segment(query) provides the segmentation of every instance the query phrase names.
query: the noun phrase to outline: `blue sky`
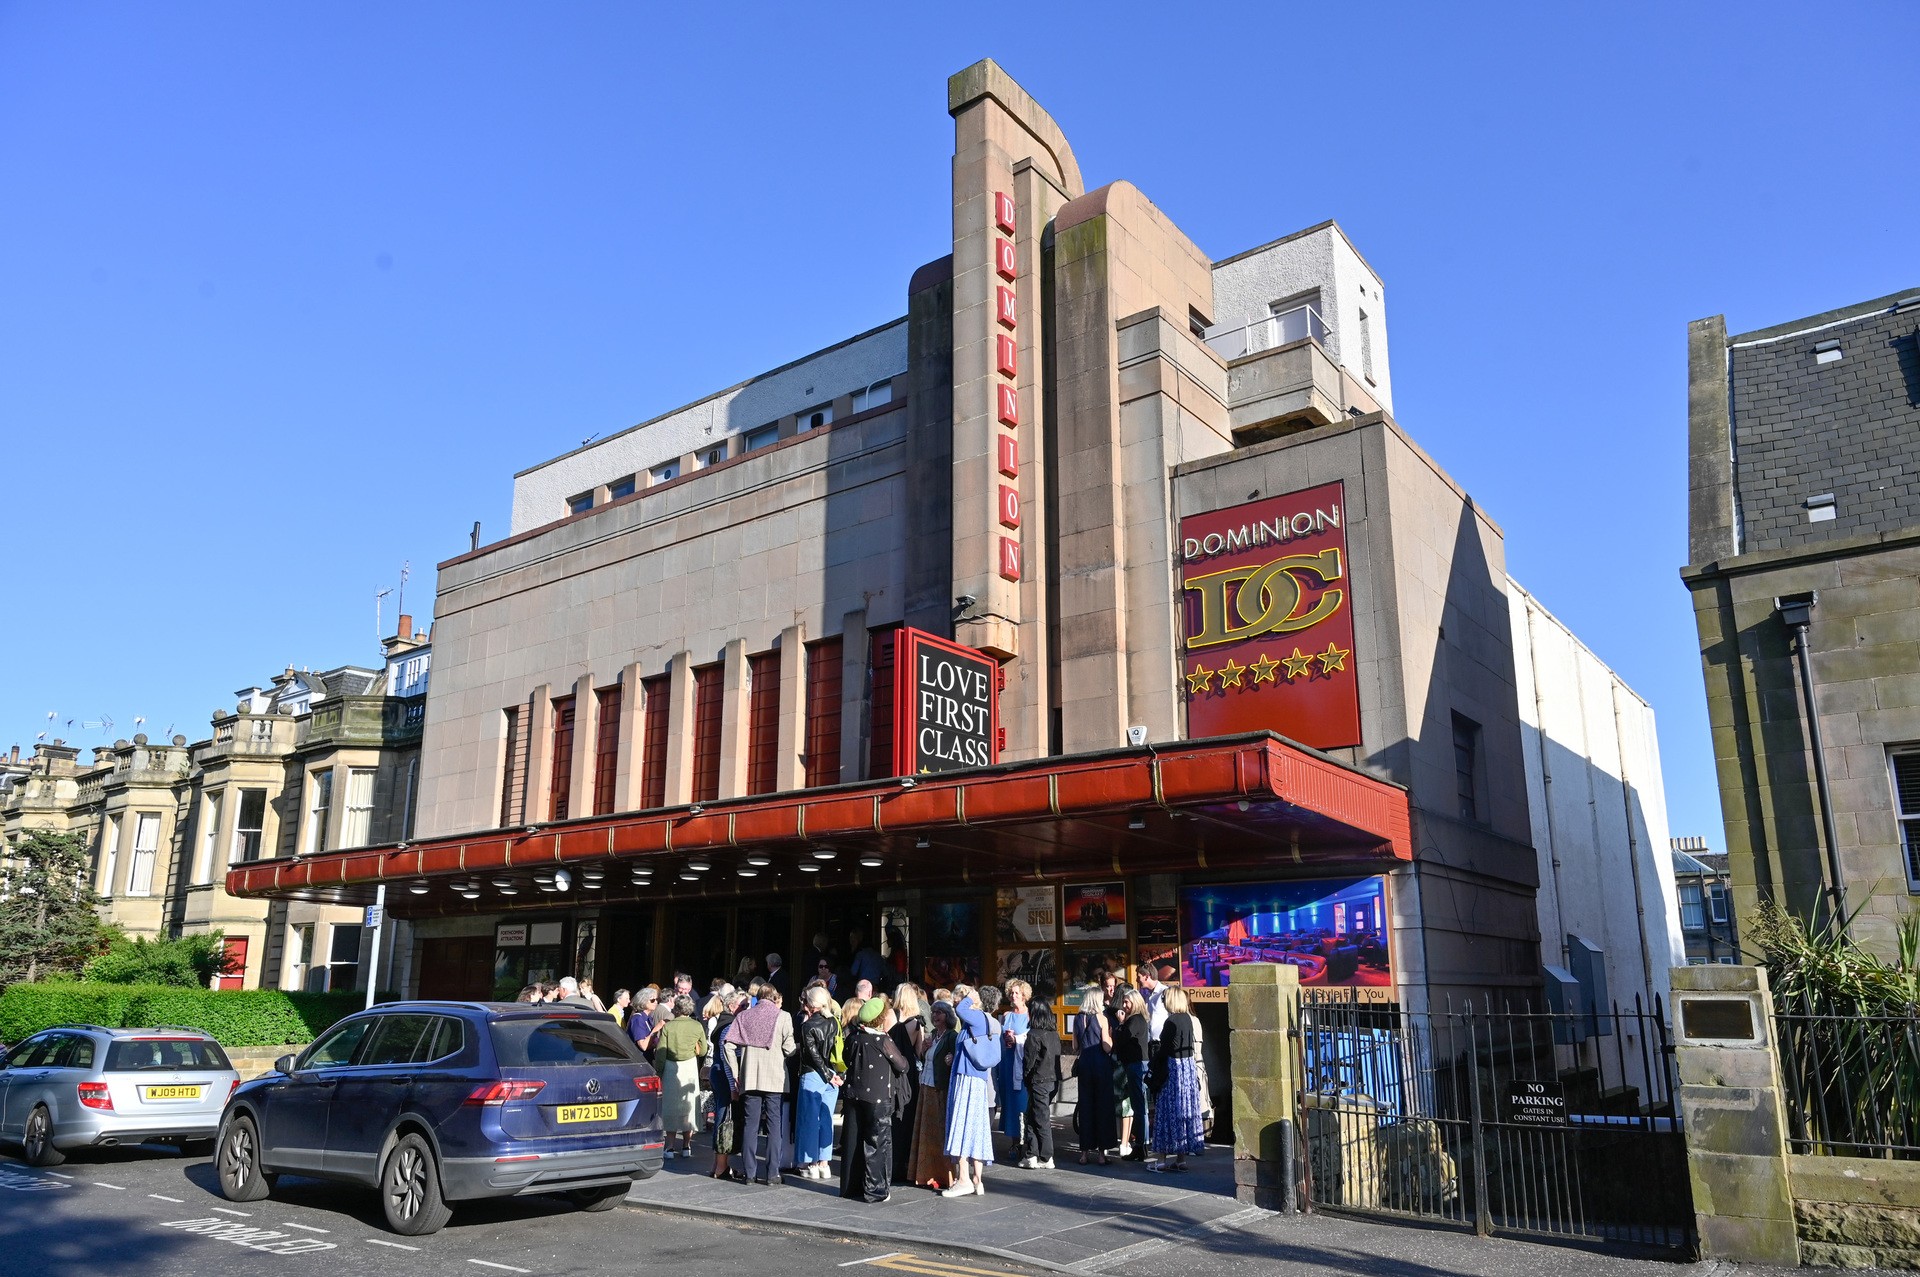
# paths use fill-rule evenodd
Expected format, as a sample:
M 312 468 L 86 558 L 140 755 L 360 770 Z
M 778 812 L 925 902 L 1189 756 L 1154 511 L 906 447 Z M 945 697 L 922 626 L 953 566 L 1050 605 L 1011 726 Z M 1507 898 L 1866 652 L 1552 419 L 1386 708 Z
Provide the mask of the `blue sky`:
M 0 616 L 0 747 L 47 729 L 87 746 L 144 728 L 204 737 L 211 710 L 283 667 L 373 660 L 375 595 L 411 560 L 410 612 L 428 613 L 435 561 L 464 550 L 471 522 L 504 533 L 513 471 L 902 313 L 908 273 L 947 250 L 950 135 L 944 77 L 981 56 L 996 56 L 1062 123 L 1090 185 L 1127 177 L 1216 257 L 1334 216 L 1386 280 L 1397 417 L 1505 527 L 1510 569 L 1657 708 L 1674 832 L 1721 836 L 1693 626 L 1676 568 L 1685 560 L 1685 322 L 1719 312 L 1741 331 L 1920 285 L 1915 136 L 1920 9 L 1910 5 L 1060 7 L 1052 17 L 1014 6 L 726 7 L 724 18 L 661 6 L 62 4 L 0 2 L 0 500 L 7 606 Z

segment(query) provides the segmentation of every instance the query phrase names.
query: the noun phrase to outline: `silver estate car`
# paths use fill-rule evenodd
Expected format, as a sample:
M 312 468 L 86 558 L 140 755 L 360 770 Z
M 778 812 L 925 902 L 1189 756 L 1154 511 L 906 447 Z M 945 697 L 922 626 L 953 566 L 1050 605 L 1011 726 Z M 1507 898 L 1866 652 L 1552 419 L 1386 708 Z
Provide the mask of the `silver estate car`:
M 74 1148 L 165 1142 L 186 1146 L 215 1140 L 225 1104 L 240 1081 L 219 1043 L 200 1030 L 167 1027 L 116 1029 L 88 1025 L 64 1025 L 30 1036 L 8 1052 L 0 1066 L 0 1139 L 20 1142 L 30 1166 L 58 1166 Z

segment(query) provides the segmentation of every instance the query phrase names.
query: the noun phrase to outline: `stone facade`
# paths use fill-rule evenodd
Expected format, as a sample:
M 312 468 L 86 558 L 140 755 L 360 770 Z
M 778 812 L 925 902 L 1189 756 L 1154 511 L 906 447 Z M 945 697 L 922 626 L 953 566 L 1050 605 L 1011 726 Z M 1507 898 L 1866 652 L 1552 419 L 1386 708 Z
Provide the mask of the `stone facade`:
M 1807 718 L 1791 633 L 1778 614 L 1776 599 L 1816 592 L 1809 645 L 1838 862 L 1856 939 L 1890 954 L 1898 919 L 1912 911 L 1920 884 L 1920 856 L 1904 840 L 1892 768 L 1903 746 L 1920 743 L 1920 509 L 1903 474 L 1914 466 L 1920 422 L 1915 325 L 1920 319 L 1920 295 L 1897 295 L 1731 338 L 1720 316 L 1690 326 L 1690 565 L 1682 573 L 1695 607 L 1737 914 L 1744 922 L 1765 899 L 1803 916 L 1816 916 L 1827 883 L 1823 827 Z

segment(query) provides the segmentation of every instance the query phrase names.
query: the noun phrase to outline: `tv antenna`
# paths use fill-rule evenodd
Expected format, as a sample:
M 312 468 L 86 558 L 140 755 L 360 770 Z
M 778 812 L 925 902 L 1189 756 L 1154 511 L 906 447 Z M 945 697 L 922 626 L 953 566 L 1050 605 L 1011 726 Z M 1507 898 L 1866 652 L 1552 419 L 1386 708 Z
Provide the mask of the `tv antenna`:
M 383 607 L 384 598 L 394 592 L 390 589 L 382 588 L 376 592 L 375 598 L 376 604 L 376 644 L 384 640 Z

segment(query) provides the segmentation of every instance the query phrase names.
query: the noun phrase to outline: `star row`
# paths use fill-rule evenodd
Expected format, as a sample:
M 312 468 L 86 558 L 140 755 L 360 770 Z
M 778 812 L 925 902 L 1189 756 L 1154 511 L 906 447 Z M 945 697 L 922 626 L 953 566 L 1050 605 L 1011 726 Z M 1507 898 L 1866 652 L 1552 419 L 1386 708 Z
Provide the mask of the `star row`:
M 1288 682 L 1300 677 L 1312 677 L 1314 661 L 1320 662 L 1320 673 L 1329 674 L 1336 669 L 1344 671 L 1346 659 L 1352 654 L 1330 642 L 1326 652 L 1304 655 L 1297 646 L 1290 655 L 1275 660 L 1263 652 L 1251 665 L 1240 665 L 1231 658 L 1218 670 L 1210 670 L 1197 662 L 1185 675 L 1191 695 L 1210 690 L 1216 677 L 1221 691 L 1231 688 L 1250 688 L 1261 682 L 1277 682 L 1277 675 L 1283 668 Z M 1246 675 L 1251 675 L 1251 680 L 1242 682 Z

